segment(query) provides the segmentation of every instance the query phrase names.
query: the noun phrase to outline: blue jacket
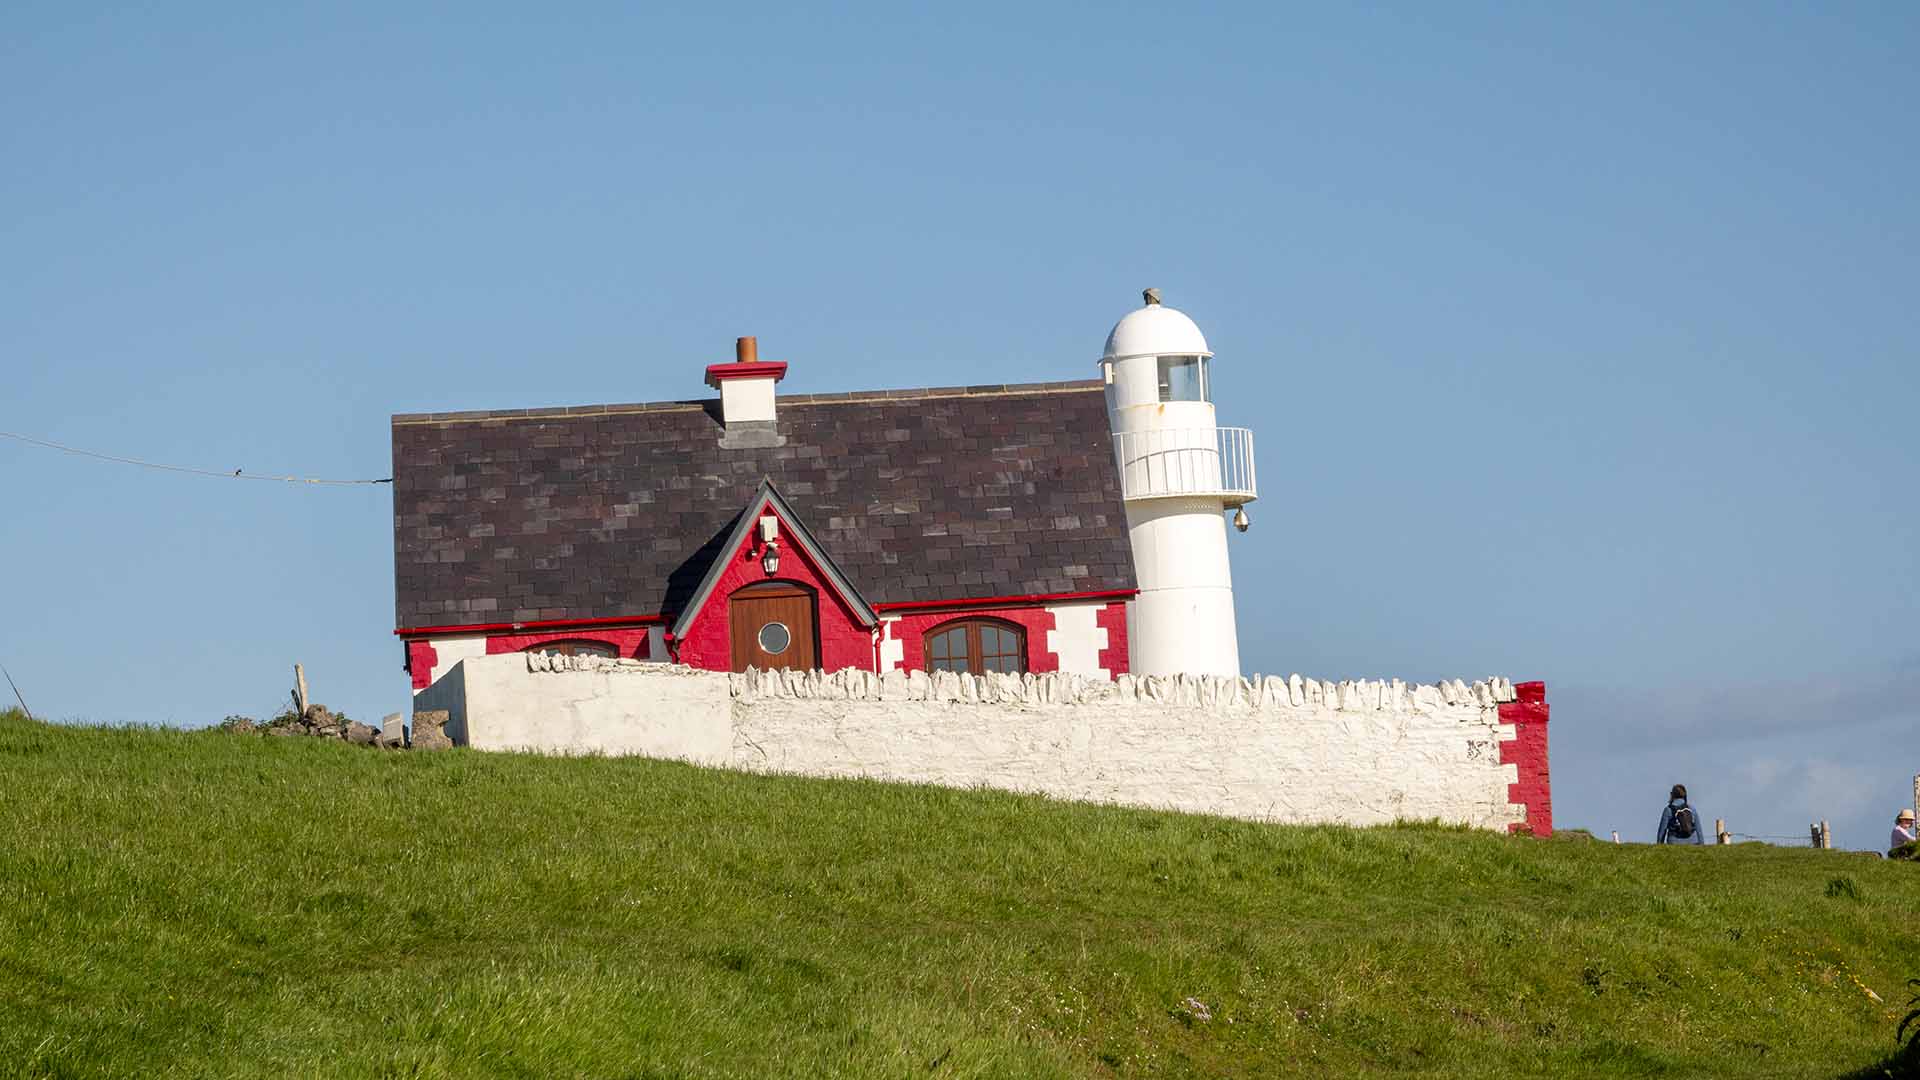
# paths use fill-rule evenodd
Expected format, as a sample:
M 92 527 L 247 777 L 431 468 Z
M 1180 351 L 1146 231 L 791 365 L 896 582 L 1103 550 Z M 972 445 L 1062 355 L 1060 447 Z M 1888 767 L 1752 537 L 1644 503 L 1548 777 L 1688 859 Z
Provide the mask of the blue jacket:
M 1671 802 L 1663 810 L 1657 833 L 1656 843 L 1663 844 L 1704 843 L 1704 831 L 1707 824 L 1696 808 L 1693 813 L 1694 821 L 1694 829 L 1690 838 L 1685 838 L 1670 836 L 1670 830 L 1675 811 L 1681 806 L 1691 806 L 1687 802 Z

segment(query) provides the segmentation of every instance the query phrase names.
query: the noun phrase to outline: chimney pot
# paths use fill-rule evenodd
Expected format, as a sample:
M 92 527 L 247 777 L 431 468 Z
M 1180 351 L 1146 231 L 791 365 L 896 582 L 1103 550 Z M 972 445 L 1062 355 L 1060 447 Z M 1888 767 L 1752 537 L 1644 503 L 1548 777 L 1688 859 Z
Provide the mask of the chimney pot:
M 743 363 L 752 363 L 757 362 L 757 338 L 752 336 L 737 337 L 736 344 L 736 362 Z

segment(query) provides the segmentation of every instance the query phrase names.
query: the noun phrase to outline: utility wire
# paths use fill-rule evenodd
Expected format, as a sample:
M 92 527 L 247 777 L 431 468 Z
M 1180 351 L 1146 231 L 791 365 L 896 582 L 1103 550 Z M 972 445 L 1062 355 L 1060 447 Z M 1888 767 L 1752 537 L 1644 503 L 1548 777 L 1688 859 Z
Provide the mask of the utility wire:
M 166 464 L 86 450 L 13 432 L 0 431 L 2 437 L 85 457 L 167 471 L 209 477 L 339 486 L 389 484 L 393 482 L 391 477 L 376 479 L 326 479 L 260 474 L 247 474 L 239 468 L 229 472 Z

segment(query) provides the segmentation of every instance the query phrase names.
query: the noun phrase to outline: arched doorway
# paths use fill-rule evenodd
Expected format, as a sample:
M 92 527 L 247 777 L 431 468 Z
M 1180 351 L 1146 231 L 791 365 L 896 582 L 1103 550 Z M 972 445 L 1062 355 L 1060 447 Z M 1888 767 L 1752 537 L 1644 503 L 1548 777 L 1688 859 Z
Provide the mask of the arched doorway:
M 731 635 L 731 669 L 737 673 L 751 667 L 761 670 L 782 669 L 811 670 L 817 666 L 817 623 L 814 591 L 793 582 L 772 581 L 742 587 L 729 596 L 729 623 Z

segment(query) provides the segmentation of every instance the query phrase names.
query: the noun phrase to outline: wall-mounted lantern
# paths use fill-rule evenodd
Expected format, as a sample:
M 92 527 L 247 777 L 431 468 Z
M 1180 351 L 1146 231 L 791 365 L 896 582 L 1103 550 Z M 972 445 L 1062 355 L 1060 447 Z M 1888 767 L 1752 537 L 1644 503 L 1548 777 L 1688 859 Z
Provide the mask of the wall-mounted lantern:
M 768 576 L 774 575 L 778 569 L 780 556 L 777 541 L 779 526 L 778 518 L 770 514 L 761 517 L 757 523 L 759 538 L 762 544 L 761 561 L 763 569 Z

